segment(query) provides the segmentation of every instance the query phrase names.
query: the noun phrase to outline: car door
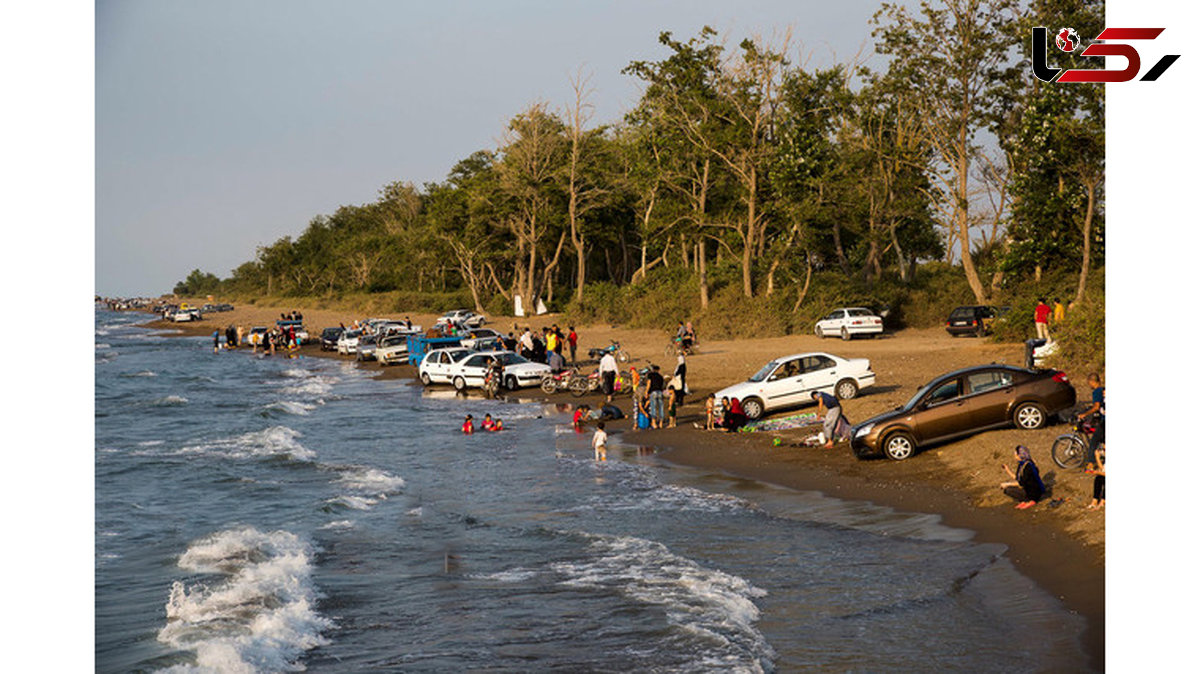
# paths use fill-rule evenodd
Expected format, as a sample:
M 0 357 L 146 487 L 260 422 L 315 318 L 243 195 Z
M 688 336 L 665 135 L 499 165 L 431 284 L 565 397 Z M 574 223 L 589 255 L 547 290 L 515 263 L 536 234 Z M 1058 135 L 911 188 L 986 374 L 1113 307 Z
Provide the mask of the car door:
M 985 427 L 1003 424 L 1008 421 L 1009 405 L 1013 399 L 1015 387 L 1014 374 L 1009 370 L 998 368 L 969 373 L 965 377 L 966 393 L 970 400 L 970 405 L 975 427 Z
M 961 376 L 955 376 L 940 382 L 919 402 L 913 416 L 914 430 L 920 442 L 927 442 L 960 434 L 973 427 L 972 409 L 968 398 L 963 395 L 963 382 Z
M 486 364 L 490 356 L 480 354 L 468 357 L 461 361 L 456 368 L 455 374 L 463 377 L 468 386 L 482 386 L 484 377 L 486 373 Z
M 801 399 L 803 394 L 803 387 L 801 367 L 801 359 L 797 358 L 780 362 L 773 372 L 764 381 L 761 389 L 766 409 L 773 409 L 798 403 Z
M 820 355 L 806 356 L 802 362 L 802 373 L 804 388 L 801 399 L 810 400 L 813 391 L 820 391 L 834 395 L 834 389 L 839 377 L 838 373 L 837 362 L 826 356 Z

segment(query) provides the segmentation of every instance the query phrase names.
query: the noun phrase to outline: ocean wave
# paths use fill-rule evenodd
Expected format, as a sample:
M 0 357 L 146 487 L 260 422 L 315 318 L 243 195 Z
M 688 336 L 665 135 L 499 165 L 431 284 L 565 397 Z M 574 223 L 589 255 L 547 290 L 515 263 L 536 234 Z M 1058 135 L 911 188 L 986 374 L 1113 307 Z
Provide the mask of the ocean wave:
M 196 664 L 172 667 L 169 671 L 255 672 L 260 671 L 298 671 L 304 668 L 295 661 L 307 650 L 329 643 L 322 633 L 334 624 L 314 610 L 318 595 L 311 579 L 313 549 L 294 534 L 283 530 L 264 533 L 250 526 L 218 532 L 193 543 L 180 559 L 177 566 L 189 572 L 225 576 L 220 582 L 188 585 L 174 581 L 166 605 L 167 623 L 158 633 L 157 640 L 177 650 L 194 652 Z
M 402 489 L 405 485 L 403 478 L 391 474 L 379 469 L 362 466 L 352 466 L 340 469 L 341 474 L 337 481 L 347 487 L 356 491 L 383 495 L 395 493 Z
M 343 530 L 352 528 L 356 526 L 355 522 L 351 520 L 336 520 L 322 525 L 317 529 L 324 530 Z
M 186 397 L 175 395 L 168 395 L 163 397 L 155 399 L 152 404 L 156 406 L 177 406 L 186 404 L 190 401 Z
M 369 509 L 374 505 L 378 503 L 380 499 L 349 495 L 340 495 L 326 500 L 324 508 L 327 512 L 334 512 L 341 509 L 347 509 L 364 511 Z
M 232 437 L 218 439 L 202 444 L 187 446 L 176 451 L 175 454 L 211 454 L 231 458 L 259 458 L 280 456 L 301 461 L 310 461 L 316 457 L 316 453 L 304 447 L 297 439 L 302 434 L 286 426 L 273 426 L 263 430 L 251 432 Z
M 768 594 L 740 577 L 705 567 L 672 552 L 661 543 L 635 537 L 583 534 L 591 540 L 588 558 L 571 562 L 556 562 L 548 567 L 558 576 L 560 585 L 575 588 L 591 588 L 617 592 L 640 603 L 657 606 L 665 611 L 669 622 L 679 630 L 671 637 L 691 645 L 678 647 L 695 649 L 696 667 L 746 671 L 768 670 L 775 653 L 763 635 L 754 627 L 761 613 L 753 600 Z M 697 640 L 704 645 L 696 649 Z
M 107 349 L 112 348 L 110 344 L 104 343 L 96 343 L 95 345 L 95 349 Z
M 124 378 L 154 377 L 158 376 L 157 373 L 149 370 L 137 371 L 139 372 L 125 373 L 119 375 Z
M 308 415 L 312 410 L 316 408 L 315 404 L 306 403 L 295 401 L 278 401 L 265 406 L 265 410 L 281 412 L 287 414 L 301 416 Z

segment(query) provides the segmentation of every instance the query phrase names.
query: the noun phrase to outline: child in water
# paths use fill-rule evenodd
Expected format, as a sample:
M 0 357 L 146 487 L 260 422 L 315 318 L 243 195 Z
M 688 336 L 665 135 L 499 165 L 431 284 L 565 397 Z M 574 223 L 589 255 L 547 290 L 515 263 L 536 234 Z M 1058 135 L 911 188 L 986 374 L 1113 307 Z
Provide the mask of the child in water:
M 474 433 L 473 416 L 469 414 L 465 418 L 462 427 L 462 433 L 469 435 Z
M 481 429 L 486 431 L 490 431 L 494 430 L 494 423 L 492 419 L 490 414 L 485 414 L 484 420 L 481 425 Z
M 592 438 L 592 446 L 594 450 L 594 459 L 597 461 L 606 461 L 606 449 L 607 434 L 604 429 L 605 427 L 604 421 L 597 424 L 597 429 Z
M 502 419 L 496 418 L 491 431 L 499 431 L 503 430 L 503 426 Z

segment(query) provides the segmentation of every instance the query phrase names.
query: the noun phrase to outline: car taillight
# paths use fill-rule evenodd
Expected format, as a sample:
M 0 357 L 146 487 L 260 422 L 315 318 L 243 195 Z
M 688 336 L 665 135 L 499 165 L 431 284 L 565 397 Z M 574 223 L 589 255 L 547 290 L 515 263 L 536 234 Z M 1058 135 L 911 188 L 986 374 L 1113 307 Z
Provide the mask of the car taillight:
M 1059 371 L 1052 376 L 1053 381 L 1064 384 L 1068 384 L 1069 382 L 1067 375 L 1063 372 Z

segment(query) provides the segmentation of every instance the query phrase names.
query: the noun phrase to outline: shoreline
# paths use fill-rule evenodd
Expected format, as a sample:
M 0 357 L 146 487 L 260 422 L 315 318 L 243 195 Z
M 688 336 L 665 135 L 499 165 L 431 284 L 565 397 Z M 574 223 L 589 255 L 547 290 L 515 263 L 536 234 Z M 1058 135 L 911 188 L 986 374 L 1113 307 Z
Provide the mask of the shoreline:
M 1093 535 L 1081 534 L 1076 522 L 1062 517 L 1068 506 L 1079 508 L 1070 495 L 1063 507 L 1051 508 L 1049 499 L 1030 511 L 1018 511 L 986 485 L 997 482 L 978 475 L 983 469 L 969 470 L 953 444 L 933 448 L 908 461 L 855 460 L 843 445 L 830 450 L 792 446 L 797 437 L 793 432 L 734 434 L 701 431 L 691 427 L 692 421 L 703 421 L 703 411 L 697 404 L 712 387 L 691 386 L 695 391 L 681 409 L 677 429 L 633 430 L 629 419 L 608 423 L 623 444 L 653 448 L 665 462 L 761 482 L 798 491 L 814 491 L 840 499 L 866 501 L 905 512 L 936 514 L 945 525 L 974 531 L 973 541 L 1002 543 L 1014 567 L 1086 621 L 1081 647 L 1088 658 L 1087 667 L 1100 671 L 1105 670 L 1105 571 L 1102 520 L 1099 544 Z M 546 396 L 540 389 L 523 389 L 519 397 L 554 404 L 588 403 L 595 408 L 603 396 L 593 393 L 577 399 L 564 392 Z M 415 368 L 409 365 L 382 367 L 374 363 L 354 361 L 358 367 L 374 373 L 379 380 L 415 379 Z M 152 319 L 141 326 L 176 331 L 183 335 L 207 336 L 218 324 L 176 324 Z M 995 445 L 1009 447 L 1018 430 L 987 432 Z M 323 352 L 317 345 L 305 345 L 299 355 L 345 360 L 335 352 Z M 1075 494 L 1065 488 L 1080 476 L 1060 476 L 1064 494 Z M 554 318 L 542 316 L 522 322 L 548 323 Z M 786 442 L 783 446 L 773 446 L 771 440 L 778 436 Z M 1045 472 L 1048 483 L 1054 482 L 1054 473 Z

